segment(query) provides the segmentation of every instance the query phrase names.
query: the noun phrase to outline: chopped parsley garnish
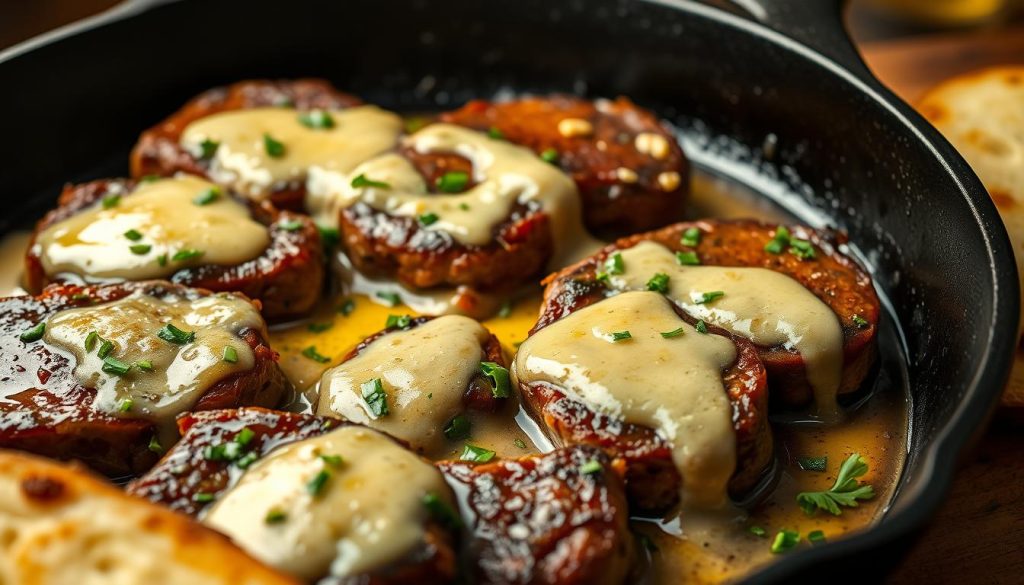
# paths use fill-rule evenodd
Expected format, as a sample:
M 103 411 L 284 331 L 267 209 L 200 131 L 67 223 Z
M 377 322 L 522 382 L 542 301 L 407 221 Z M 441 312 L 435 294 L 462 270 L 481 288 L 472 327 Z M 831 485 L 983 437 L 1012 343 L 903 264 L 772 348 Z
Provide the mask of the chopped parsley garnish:
M 205 492 L 198 492 L 193 495 L 192 500 L 198 503 L 207 503 L 211 502 L 215 499 L 215 495 L 211 493 Z
M 468 211 L 471 209 L 469 205 L 465 202 L 461 202 L 460 204 L 459 202 L 459 209 L 463 210 L 464 211 Z
M 141 370 L 146 371 L 153 371 L 153 365 L 151 361 L 147 360 L 139 360 L 135 362 L 134 361 L 133 366 Z
M 315 497 L 319 496 L 323 491 L 331 477 L 331 473 L 327 469 L 322 469 L 307 483 L 306 488 L 308 493 Z
M 162 266 L 166 265 L 168 261 L 168 257 L 166 253 L 157 257 L 157 259 L 158 265 Z
M 285 145 L 281 142 L 275 139 L 268 133 L 264 133 L 263 136 L 264 149 L 268 156 L 272 158 L 279 158 L 284 156 L 285 152 Z
M 553 164 L 557 163 L 559 159 L 559 153 L 556 149 L 552 148 L 547 148 L 540 153 L 540 158 L 546 162 Z
M 307 325 L 307 330 L 313 333 L 321 333 L 330 329 L 333 327 L 333 323 L 329 322 L 325 322 L 321 323 L 311 323 Z
M 131 368 L 131 364 L 123 362 L 112 356 L 108 356 L 103 359 L 102 372 L 118 375 L 125 375 Z
M 289 232 L 295 232 L 299 230 L 303 227 L 304 223 L 299 219 L 290 219 L 279 223 L 278 226 L 282 229 Z
M 99 334 L 95 331 L 91 331 L 86 337 L 84 341 L 84 346 L 87 352 L 91 352 L 94 348 L 99 339 Z
M 216 153 L 220 146 L 220 142 L 211 140 L 207 138 L 200 142 L 200 159 L 211 159 Z
M 237 351 L 234 347 L 229 345 L 224 347 L 222 357 L 224 362 L 231 363 L 237 363 L 238 359 L 238 355 Z
M 303 349 L 301 353 L 303 356 L 319 363 L 328 363 L 330 360 L 330 358 L 319 353 L 315 346 L 311 345 Z
M 684 231 L 680 241 L 682 245 L 690 247 L 696 247 L 700 243 L 702 234 L 700 229 L 696 227 L 690 227 Z
M 724 296 L 725 295 L 724 291 L 710 291 L 702 293 L 695 298 L 694 301 L 697 304 L 703 304 L 708 303 Z
M 854 453 L 843 462 L 833 486 L 828 491 L 810 492 L 800 492 L 796 498 L 798 503 L 807 515 L 812 515 L 818 510 L 824 510 L 836 516 L 842 513 L 841 507 L 854 507 L 858 505 L 857 500 L 871 499 L 875 495 L 872 486 L 858 481 L 868 470 L 868 465 L 862 456 L 858 453 Z
M 318 457 L 326 464 L 332 467 L 336 468 L 341 466 L 343 462 L 343 458 L 341 455 L 333 454 L 322 454 Z
M 418 217 L 419 223 L 424 226 L 428 226 L 434 224 L 439 220 L 439 216 L 436 213 L 430 212 L 422 214 Z
M 784 225 L 778 225 L 772 240 L 765 245 L 764 250 L 772 254 L 781 254 L 787 245 L 789 245 L 791 237 L 790 231 Z
M 102 342 L 97 353 L 98 357 L 102 359 L 108 356 L 114 349 L 114 345 L 111 341 L 107 340 L 102 340 Z
M 284 522 L 288 519 L 286 513 L 280 510 L 276 509 L 272 509 L 267 512 L 264 520 L 266 524 L 279 524 Z
M 657 273 L 651 277 L 646 284 L 646 290 L 663 293 L 668 293 L 670 277 L 664 273 Z
M 493 139 L 501 140 L 504 139 L 504 135 L 499 128 L 495 127 L 496 126 L 491 126 L 488 130 L 488 136 Z
M 183 249 L 175 253 L 171 258 L 171 260 L 176 262 L 185 261 L 198 258 L 204 255 L 204 251 L 192 249 Z
M 461 414 L 459 414 L 450 421 L 443 430 L 445 437 L 451 440 L 457 440 L 467 438 L 471 430 L 471 424 L 468 418 Z
M 22 332 L 18 338 L 23 342 L 28 343 L 37 341 L 42 338 L 45 332 L 46 326 L 46 322 L 41 322 Z
M 802 260 L 814 259 L 816 256 L 816 252 L 812 243 L 807 240 L 793 238 L 789 229 L 784 226 L 780 225 L 777 228 L 772 240 L 765 245 L 764 250 L 772 254 L 780 254 L 785 250 Z
M 511 301 L 505 299 L 502 303 L 496 315 L 501 318 L 505 318 L 509 317 L 512 311 L 513 306 Z
M 854 324 L 861 328 L 865 328 L 869 326 L 869 322 L 858 314 L 854 314 L 851 318 Z
M 386 328 L 398 327 L 403 329 L 408 327 L 411 323 L 412 317 L 408 315 L 404 315 L 400 316 L 396 315 L 388 315 L 385 325 Z
M 677 252 L 676 256 L 677 264 L 685 266 L 700 265 L 701 263 L 697 253 L 692 251 L 687 251 L 685 252 Z
M 138 231 L 134 229 L 130 229 L 123 233 L 123 236 L 132 241 L 137 241 L 142 239 L 143 235 Z
M 355 309 L 355 302 L 350 298 L 346 298 L 338 307 L 337 312 L 347 317 L 353 313 Z
M 441 192 L 448 193 L 458 193 L 464 190 L 469 181 L 469 177 L 467 173 L 463 171 L 448 171 L 435 180 L 435 185 Z
M 812 243 L 806 240 L 796 239 L 791 239 L 790 244 L 789 252 L 802 260 L 814 259 L 816 255 L 815 249 Z
M 605 271 L 610 275 L 621 275 L 624 271 L 624 262 L 621 253 L 615 252 L 606 259 L 604 265 Z
M 123 400 L 119 406 L 119 410 L 122 412 L 128 412 L 132 409 L 134 405 L 134 401 L 129 398 L 124 400 Z
M 435 520 L 452 530 L 460 528 L 462 524 L 461 519 L 452 507 L 437 494 L 433 492 L 429 492 L 423 496 L 422 502 L 424 506 Z
M 766 531 L 762 527 L 758 526 L 752 526 L 749 528 L 749 532 L 754 535 L 759 537 L 763 537 L 766 535 Z
M 822 472 L 826 471 L 827 465 L 827 456 L 822 456 L 820 457 L 810 457 L 798 458 L 797 461 L 798 466 L 801 470 L 808 471 Z
M 527 447 L 526 443 L 521 439 L 517 438 L 513 440 L 513 442 L 515 446 L 521 449 L 526 449 Z
M 684 334 L 684 328 L 681 327 L 674 330 L 666 332 L 661 332 L 660 334 L 663 338 L 668 339 L 680 336 Z
M 236 461 L 243 453 L 243 445 L 235 441 L 208 446 L 203 450 L 203 455 L 206 460 L 213 461 Z
M 371 413 L 376 417 L 380 417 L 388 415 L 390 411 L 387 401 L 387 396 L 385 392 L 380 378 L 375 378 L 361 384 L 361 394 Z
M 363 174 L 360 174 L 351 181 L 351 186 L 354 188 L 363 188 L 367 187 L 385 189 L 390 189 L 390 184 L 384 182 L 371 180 Z
M 143 255 L 147 254 L 151 251 L 152 247 L 150 244 L 134 244 L 129 247 L 130 251 L 134 254 L 139 255 Z
M 180 345 L 183 345 L 191 342 L 195 340 L 195 331 L 188 331 L 188 332 L 178 328 L 172 324 L 168 323 L 156 333 L 158 337 L 166 341 Z
M 248 446 L 255 437 L 256 433 L 250 427 L 244 427 L 237 433 L 233 439 L 234 442 L 244 447 Z
M 218 199 L 221 193 L 221 191 L 219 187 L 214 186 L 204 190 L 191 200 L 195 205 L 202 206 L 208 205 Z
M 698 320 L 696 324 L 695 323 L 695 328 L 698 333 L 704 334 L 708 334 L 707 324 L 702 320 Z
M 399 294 L 392 292 L 379 291 L 375 293 L 376 297 L 386 302 L 390 307 L 394 307 L 400 304 L 401 300 Z
M 491 384 L 493 397 L 498 398 L 506 398 L 511 395 L 510 388 L 510 377 L 509 370 L 494 362 L 486 361 L 480 362 L 480 370 L 489 380 Z
M 824 532 L 821 530 L 815 530 L 808 533 L 807 538 L 808 542 L 815 543 L 824 542 L 826 538 Z
M 157 436 L 153 435 L 148 444 L 148 450 L 154 453 L 159 454 L 163 452 L 163 448 Z
M 259 454 L 255 451 L 250 451 L 244 455 L 240 458 L 235 461 L 236 466 L 242 469 L 246 468 L 259 459 Z
M 800 541 L 800 536 L 798 532 L 787 530 L 780 530 L 776 535 L 773 541 L 770 549 L 772 553 L 777 554 L 786 552 L 797 546 Z
M 326 111 L 318 109 L 314 109 L 300 114 L 298 120 L 302 125 L 312 129 L 329 129 L 335 127 L 335 122 L 332 116 Z
M 479 447 L 470 444 L 466 444 L 460 456 L 460 460 L 485 463 L 493 459 L 496 453 L 494 451 Z
M 623 330 L 625 331 L 613 332 L 610 334 L 613 342 L 622 341 L 632 339 L 631 333 L 627 330 Z
M 603 467 L 599 461 L 591 459 L 579 467 L 579 472 L 586 475 L 590 475 L 599 473 L 602 471 Z
M 102 205 L 103 209 L 110 209 L 119 205 L 121 199 L 121 195 L 115 194 L 110 194 L 112 195 L 107 195 L 102 198 Z

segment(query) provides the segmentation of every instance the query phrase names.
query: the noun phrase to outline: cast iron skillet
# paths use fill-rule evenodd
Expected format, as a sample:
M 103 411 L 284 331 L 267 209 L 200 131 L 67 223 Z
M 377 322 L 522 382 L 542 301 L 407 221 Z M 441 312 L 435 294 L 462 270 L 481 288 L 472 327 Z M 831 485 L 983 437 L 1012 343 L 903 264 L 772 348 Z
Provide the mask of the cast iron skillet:
M 697 162 L 752 183 L 807 223 L 843 227 L 864 255 L 904 331 L 912 400 L 909 454 L 896 497 L 882 522 L 859 534 L 793 554 L 749 578 L 749 582 L 783 582 L 795 578 L 837 582 L 877 577 L 895 563 L 946 494 L 958 455 L 983 424 L 1005 382 L 1015 346 L 1019 307 L 1017 277 L 1007 236 L 981 184 L 949 144 L 870 75 L 841 29 L 839 0 L 746 0 L 746 16 L 682 0 L 419 0 L 315 1 L 301 0 L 197 0 L 168 3 L 134 0 L 98 17 L 61 29 L 0 53 L 0 109 L 5 115 L 0 143 L 0 191 L 6 211 L 0 219 L 0 233 L 27 228 L 53 202 L 62 182 L 126 173 L 127 153 L 138 133 L 205 88 L 236 80 L 257 77 L 325 76 L 367 100 L 400 110 L 442 108 L 504 90 L 561 90 L 596 95 L 627 95 L 678 123 Z

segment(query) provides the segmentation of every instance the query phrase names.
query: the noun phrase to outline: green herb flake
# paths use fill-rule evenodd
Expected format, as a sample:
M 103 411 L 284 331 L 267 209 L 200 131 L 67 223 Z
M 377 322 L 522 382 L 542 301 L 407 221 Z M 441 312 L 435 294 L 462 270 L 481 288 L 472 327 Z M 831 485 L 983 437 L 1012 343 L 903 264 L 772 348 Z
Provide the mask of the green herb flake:
M 835 515 L 841 515 L 841 507 L 857 507 L 857 500 L 867 500 L 875 496 L 872 485 L 861 482 L 857 479 L 867 473 L 868 469 L 867 463 L 859 453 L 854 453 L 847 458 L 841 466 L 834 484 L 829 490 L 816 492 L 802 492 L 797 495 L 796 499 L 802 510 L 808 515 L 812 515 L 819 510 L 823 510 Z
M 255 437 L 257 433 L 247 426 L 241 429 L 232 440 L 240 446 L 245 447 L 249 445 Z
M 118 375 L 124 375 L 131 369 L 132 365 L 124 362 L 112 356 L 108 356 L 103 359 L 103 364 L 101 368 L 103 372 Z
M 271 509 L 265 514 L 264 522 L 269 525 L 279 524 L 284 523 L 287 519 L 286 513 L 280 510 L 276 509 Z
M 348 298 L 343 300 L 341 304 L 338 307 L 337 312 L 346 317 L 352 314 L 356 307 L 355 302 L 352 298 Z
M 471 430 L 471 424 L 468 418 L 461 414 L 459 414 L 450 421 L 443 430 L 445 437 L 451 440 L 458 440 L 467 438 L 470 434 Z
M 172 324 L 168 323 L 157 332 L 157 336 L 164 340 L 179 345 L 183 345 L 195 341 L 195 331 L 185 331 L 176 327 Z
M 154 453 L 160 454 L 163 453 L 163 448 L 157 436 L 153 436 L 152 435 L 148 444 L 148 450 Z
M 605 261 L 604 266 L 605 271 L 610 275 L 618 275 L 623 274 L 625 268 L 624 265 L 624 261 L 621 253 L 615 252 L 608 257 Z
M 307 330 L 313 333 L 321 333 L 330 329 L 333 327 L 333 323 L 329 322 L 325 322 L 321 323 L 311 323 L 307 325 Z
M 771 553 L 778 554 L 784 553 L 796 547 L 800 541 L 800 536 L 798 532 L 786 530 L 780 530 L 776 535 L 771 545 Z
M 764 250 L 775 255 L 781 254 L 785 247 L 789 245 L 791 240 L 791 235 L 789 229 L 782 225 L 778 225 L 772 240 L 765 245 Z
M 696 252 L 690 251 L 681 252 L 676 252 L 676 259 L 678 264 L 682 266 L 693 266 L 702 264 Z
M 120 412 L 127 412 L 131 411 L 134 405 L 134 401 L 130 398 L 122 401 L 118 408 Z
M 96 331 L 91 331 L 86 337 L 83 345 L 87 352 L 91 352 L 93 350 L 100 338 Z
M 409 134 L 414 133 L 428 125 L 431 121 L 430 118 L 423 116 L 414 116 L 406 119 L 404 122 L 404 131 Z
M 669 289 L 670 276 L 664 273 L 657 273 L 651 277 L 646 284 L 646 289 L 653 292 L 667 293 Z
M 29 343 L 37 341 L 41 339 L 45 332 L 46 326 L 46 322 L 41 322 L 28 329 L 23 331 L 19 336 L 19 338 L 22 342 Z
M 206 447 L 203 451 L 203 455 L 206 460 L 213 461 L 235 461 L 243 454 L 243 446 L 236 442 L 229 442 Z
M 361 384 L 361 394 L 371 413 L 376 417 L 382 417 L 388 415 L 390 412 L 385 391 L 382 382 L 380 378 L 375 378 Z
M 340 467 L 343 463 L 343 458 L 341 455 L 333 454 L 321 454 L 319 457 L 325 464 L 330 466 L 336 468 Z
M 157 261 L 159 266 L 166 266 L 167 262 L 168 262 L 168 258 L 167 254 L 163 254 L 157 257 Z
M 422 503 L 432 517 L 450 530 L 458 530 L 462 525 L 461 519 L 452 507 L 436 493 L 430 492 L 423 496 Z
M 331 473 L 326 469 L 321 469 L 306 485 L 307 492 L 314 497 L 319 496 L 322 492 L 331 478 Z
M 386 329 L 395 327 L 404 329 L 410 326 L 412 319 L 412 317 L 408 315 L 403 315 L 401 316 L 392 314 L 387 316 L 385 324 Z
M 684 334 L 684 328 L 681 327 L 674 330 L 666 332 L 661 332 L 660 334 L 663 338 L 668 339 L 680 336 Z
M 193 495 L 192 500 L 198 503 L 210 503 L 215 499 L 215 495 L 211 493 L 203 492 L 198 492 Z
M 506 398 L 511 396 L 511 392 L 510 375 L 509 370 L 495 362 L 487 361 L 480 362 L 480 370 L 484 376 L 488 378 L 492 388 L 492 395 L 496 398 Z
M 212 159 L 215 155 L 220 146 L 220 142 L 206 138 L 200 142 L 200 158 L 206 160 Z
M 132 244 L 129 248 L 132 253 L 138 255 L 143 255 L 147 254 L 151 251 L 152 247 L 150 244 Z
M 487 134 L 490 138 L 498 140 L 504 140 L 504 135 L 500 129 L 492 125 L 488 130 Z
M 278 227 L 283 230 L 289 232 L 294 232 L 298 231 L 305 225 L 303 221 L 296 218 L 283 221 L 278 224 Z
M 221 188 L 214 186 L 204 190 L 192 199 L 193 204 L 200 206 L 205 206 L 217 200 L 221 194 Z
M 375 297 L 384 301 L 388 305 L 386 306 L 394 307 L 398 306 L 401 302 L 400 296 L 396 293 L 392 292 L 379 291 L 375 293 Z
M 438 215 L 432 212 L 421 214 L 418 218 L 419 223 L 423 226 L 427 226 L 431 225 L 435 223 L 440 219 Z
M 630 331 L 627 330 L 623 331 L 610 333 L 612 342 L 616 342 L 628 340 L 632 339 Z
M 680 243 L 685 246 L 692 247 L 697 247 L 701 241 L 702 233 L 700 229 L 696 227 L 690 227 L 685 230 L 681 238 Z
M 204 255 L 204 251 L 192 249 L 183 249 L 175 253 L 171 258 L 172 261 L 179 262 L 198 258 Z
M 330 360 L 330 358 L 319 353 L 314 345 L 310 345 L 302 350 L 301 355 L 316 362 L 321 363 L 328 363 Z
M 264 149 L 268 156 L 272 158 L 282 158 L 285 154 L 285 145 L 281 142 L 275 139 L 268 133 L 264 133 L 263 136 Z
M 696 324 L 695 323 L 695 328 L 698 333 L 704 334 L 708 334 L 707 324 L 702 320 L 698 320 Z
M 134 229 L 130 229 L 123 233 L 124 237 L 132 241 L 137 241 L 142 239 L 143 235 L 138 231 Z
M 579 467 L 579 473 L 586 475 L 591 475 L 599 473 L 603 470 L 603 467 L 599 461 L 593 459 L 588 461 Z
M 368 178 L 363 174 L 360 174 L 351 181 L 351 186 L 354 188 L 368 188 L 390 189 L 391 185 L 385 182 L 375 181 Z
M 797 461 L 798 466 L 801 470 L 806 471 L 822 472 L 826 471 L 827 465 L 827 456 L 821 456 L 819 457 L 810 457 L 798 458 Z
M 70 298 L 74 301 L 87 301 L 91 302 L 92 298 L 89 294 L 82 292 L 72 294 Z
M 97 353 L 98 357 L 102 359 L 108 356 L 114 349 L 114 345 L 111 341 L 107 340 L 102 340 L 102 343 L 101 343 Z
M 102 199 L 102 209 L 110 209 L 114 207 L 118 206 L 121 200 L 121 195 L 115 194 L 111 194 L 109 195 L 105 195 Z
M 527 449 L 527 445 L 522 439 L 516 438 L 513 442 L 516 447 L 520 449 Z
M 460 456 L 460 460 L 485 463 L 493 459 L 496 453 L 494 451 L 479 447 L 470 444 L 466 444 Z
M 135 367 L 140 370 L 149 372 L 153 370 L 153 365 L 151 361 L 147 360 L 139 360 L 131 364 Z
M 497 313 L 497 316 L 501 318 L 507 318 L 512 314 L 513 305 L 511 301 L 505 300 L 501 304 Z
M 235 461 L 235 465 L 241 469 L 245 469 L 253 463 L 259 459 L 259 454 L 255 451 L 250 451 Z
M 540 158 L 546 162 L 553 164 L 557 164 L 559 160 L 559 153 L 556 149 L 552 148 L 547 148 L 540 153 Z
M 869 322 L 858 314 L 854 314 L 851 319 L 855 325 L 859 328 L 867 328 L 870 324 Z
M 469 175 L 463 171 L 448 171 L 435 180 L 435 185 L 441 192 L 448 193 L 458 193 L 464 191 L 469 181 Z
M 224 347 L 222 357 L 223 361 L 227 363 L 237 363 L 238 359 L 238 355 L 237 351 L 234 347 L 229 345 Z
M 757 526 L 752 526 L 748 529 L 750 533 L 758 537 L 763 537 L 767 534 L 764 528 Z
M 315 109 L 300 114 L 298 118 L 299 122 L 304 126 L 311 129 L 329 129 L 335 127 L 335 122 L 331 114 L 326 111 L 319 109 Z
M 812 243 L 806 240 L 796 239 L 791 239 L 789 251 L 792 254 L 802 260 L 810 260 L 816 258 L 816 252 Z
M 815 530 L 808 533 L 807 538 L 808 541 L 815 544 L 823 542 L 826 540 L 825 533 L 821 530 Z
M 458 206 L 460 210 L 467 211 L 468 211 L 472 208 L 466 203 L 464 202 L 460 202 Z
M 707 292 L 701 293 L 693 300 L 697 304 L 703 304 L 711 302 L 725 295 L 724 291 L 711 291 Z

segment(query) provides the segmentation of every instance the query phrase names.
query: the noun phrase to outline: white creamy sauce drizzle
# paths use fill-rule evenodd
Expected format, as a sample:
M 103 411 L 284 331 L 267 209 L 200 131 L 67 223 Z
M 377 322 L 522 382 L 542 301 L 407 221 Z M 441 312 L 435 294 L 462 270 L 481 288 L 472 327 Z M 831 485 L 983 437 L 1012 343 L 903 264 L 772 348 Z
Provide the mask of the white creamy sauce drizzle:
M 683 479 L 683 504 L 699 507 L 718 507 L 726 504 L 728 482 L 735 469 L 735 438 L 732 422 L 732 410 L 722 380 L 722 371 L 736 360 L 735 344 L 725 337 L 701 334 L 681 319 L 662 295 L 652 292 L 625 292 L 574 312 L 534 334 L 519 347 L 512 374 L 519 383 L 547 382 L 558 387 L 570 398 L 602 414 L 653 429 L 672 446 L 673 459 Z M 615 342 L 611 334 L 628 330 L 632 338 Z M 660 333 L 684 329 L 681 335 L 665 339 Z
M 88 209 L 45 229 L 36 242 L 43 267 L 48 275 L 71 274 L 98 279 L 127 279 L 138 280 L 166 277 L 183 268 L 196 265 L 236 265 L 259 257 L 270 243 L 268 229 L 252 219 L 248 207 L 223 193 L 201 206 L 193 200 L 216 185 L 195 177 L 180 174 L 177 178 L 141 182 L 133 192 L 123 194 L 117 204 L 106 208 L 101 200 Z M 184 250 L 202 251 L 200 256 L 183 260 L 173 260 L 174 254 Z M 126 236 L 132 229 L 140 235 L 135 240 Z
M 189 409 L 208 388 L 218 381 L 232 374 L 253 369 L 255 359 L 252 349 L 238 334 L 244 329 L 264 330 L 266 325 L 253 305 L 240 297 L 223 293 L 191 300 L 171 295 L 160 298 L 137 292 L 120 300 L 93 306 L 60 311 L 48 319 L 43 339 L 46 343 L 73 354 L 76 364 L 74 372 L 79 384 L 97 389 L 94 409 L 115 416 L 148 418 L 163 427 L 172 426 L 176 415 Z M 103 371 L 104 360 L 98 355 L 104 339 L 114 344 L 109 356 L 133 367 L 121 376 Z M 168 323 L 195 335 L 194 341 L 180 345 L 160 338 L 156 333 Z M 238 359 L 232 364 L 223 358 L 227 346 L 233 347 Z M 92 331 L 100 337 L 87 350 L 86 341 Z M 139 361 L 150 361 L 151 371 L 137 366 Z
M 515 204 L 537 205 L 549 216 L 555 252 L 549 266 L 562 266 L 584 256 L 600 245 L 588 235 L 582 224 L 579 194 L 572 179 L 556 167 L 543 161 L 531 150 L 464 128 L 448 124 L 431 124 L 405 139 L 405 144 L 421 154 L 453 153 L 468 159 L 473 167 L 473 179 L 478 183 L 464 192 L 454 194 L 428 193 L 426 182 L 409 161 L 392 152 L 366 161 L 346 175 L 322 176 L 310 181 L 306 205 L 320 224 L 334 225 L 341 210 L 359 201 L 395 216 L 418 217 L 428 214 L 437 215 L 437 220 L 421 229 L 444 231 L 464 245 L 486 245 L 494 240 L 493 229 L 508 218 Z M 387 187 L 353 187 L 352 182 L 359 174 L 375 182 L 386 183 Z
M 413 448 L 425 452 L 437 451 L 445 445 L 443 429 L 452 418 L 464 410 L 462 399 L 471 379 L 479 372 L 484 355 L 481 345 L 487 341 L 489 334 L 478 322 L 467 317 L 448 314 L 410 329 L 388 333 L 374 341 L 353 358 L 325 372 L 320 382 L 320 397 L 317 414 L 339 416 L 349 421 L 361 423 L 408 441 Z M 361 384 L 377 378 L 381 379 L 390 413 L 378 418 L 370 411 L 362 395 Z
M 342 427 L 327 434 L 278 448 L 249 468 L 234 487 L 224 493 L 205 515 L 203 522 L 226 534 L 250 554 L 273 567 L 310 582 L 325 576 L 346 577 L 362 573 L 394 563 L 423 541 L 427 511 L 422 502 L 425 495 L 433 492 L 452 505 L 451 495 L 438 469 L 383 435 L 365 427 Z M 319 493 L 313 495 L 306 486 L 322 471 L 330 474 Z M 341 456 L 340 464 L 331 463 L 320 456 Z M 271 513 L 283 515 L 279 522 L 266 522 Z
M 618 290 L 644 290 L 649 279 L 658 272 L 670 276 L 668 296 L 686 313 L 746 338 L 763 347 L 781 346 L 799 353 L 805 362 L 808 380 L 813 389 L 819 416 L 828 420 L 838 417 L 836 397 L 842 374 L 843 360 L 843 334 L 838 320 L 831 308 L 791 277 L 768 269 L 706 266 L 681 266 L 671 251 L 658 243 L 646 241 L 621 252 L 624 263 L 624 274 L 611 276 L 611 285 Z M 725 295 L 706 303 L 697 302 L 704 292 L 721 291 Z
M 359 164 L 396 146 L 402 129 L 402 122 L 399 116 L 376 107 L 369 105 L 327 112 L 333 121 L 331 128 L 310 128 L 300 122 L 301 112 L 288 108 L 266 107 L 227 111 L 204 117 L 189 124 L 182 133 L 180 144 L 195 156 L 200 156 L 204 139 L 220 143 L 210 163 L 209 174 L 216 182 L 231 186 L 237 191 L 256 199 L 264 199 L 273 188 L 295 181 L 308 182 L 312 186 L 341 174 L 346 174 Z M 264 137 L 269 136 L 284 146 L 283 155 L 275 157 L 268 154 Z

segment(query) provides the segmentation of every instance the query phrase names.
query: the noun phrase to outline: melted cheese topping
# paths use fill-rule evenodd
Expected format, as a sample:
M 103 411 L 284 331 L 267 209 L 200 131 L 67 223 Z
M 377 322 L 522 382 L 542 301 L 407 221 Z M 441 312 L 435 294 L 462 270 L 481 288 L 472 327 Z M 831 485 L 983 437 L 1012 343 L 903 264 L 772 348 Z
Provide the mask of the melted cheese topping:
M 428 214 L 436 215 L 438 220 L 420 229 L 445 232 L 464 245 L 486 245 L 494 240 L 494 228 L 508 219 L 515 204 L 536 205 L 550 216 L 555 253 L 550 265 L 561 266 L 576 259 L 598 246 L 582 226 L 579 195 L 572 179 L 553 165 L 545 162 L 530 150 L 462 127 L 446 124 L 432 124 L 406 138 L 406 145 L 423 154 L 452 153 L 462 156 L 472 163 L 475 186 L 458 194 L 428 193 L 426 182 L 410 162 L 396 153 L 388 153 L 359 165 L 347 176 L 337 175 L 310 178 L 307 206 L 319 223 L 334 226 L 340 210 L 359 201 L 395 216 L 418 217 Z M 353 179 L 360 175 L 375 182 L 386 183 L 387 187 L 352 187 Z
M 402 120 L 396 115 L 373 106 L 363 106 L 328 112 L 334 123 L 331 128 L 310 128 L 300 122 L 301 112 L 289 108 L 269 107 L 226 111 L 199 119 L 188 125 L 181 135 L 181 145 L 198 158 L 201 153 L 204 139 L 219 142 L 208 171 L 213 179 L 253 198 L 262 199 L 274 188 L 293 181 L 319 181 L 318 176 L 348 172 L 357 165 L 396 146 L 402 127 Z M 284 146 L 283 155 L 275 157 L 268 154 L 265 139 L 267 135 Z
M 735 344 L 721 336 L 701 334 L 680 319 L 666 299 L 654 292 L 626 292 L 576 311 L 529 337 L 519 348 L 512 372 L 518 383 L 551 383 L 564 391 L 568 397 L 602 414 L 653 429 L 671 445 L 674 461 L 683 479 L 683 503 L 703 507 L 718 507 L 727 501 L 727 484 L 735 468 L 735 437 L 731 418 L 733 413 L 722 380 L 722 371 L 736 360 Z M 628 331 L 632 338 L 615 342 L 612 333 Z M 682 334 L 667 339 L 660 334 L 682 328 Z
M 391 564 L 423 542 L 427 511 L 422 502 L 425 495 L 432 492 L 451 502 L 450 494 L 438 470 L 381 433 L 351 425 L 314 438 L 283 446 L 248 468 L 239 481 L 212 506 L 202 521 L 229 536 L 250 554 L 273 567 L 309 581 L 329 575 L 336 577 L 352 576 Z M 330 475 L 316 495 L 306 487 L 323 471 Z M 341 456 L 341 464 L 333 464 L 320 456 Z M 281 518 L 275 523 L 266 520 L 275 514 Z
M 226 376 L 253 369 L 255 358 L 252 349 L 238 334 L 245 329 L 263 330 L 265 325 L 256 308 L 249 302 L 235 295 L 217 294 L 192 300 L 170 295 L 158 299 L 140 291 L 119 300 L 95 306 L 59 311 L 48 320 L 44 336 L 45 342 L 73 354 L 75 359 L 75 376 L 82 386 L 95 388 L 97 393 L 93 406 L 96 410 L 116 416 L 141 417 L 154 420 L 164 427 L 172 427 L 176 415 L 189 409 L 208 388 Z M 107 356 L 133 366 L 123 376 L 103 371 L 104 360 L 98 356 L 104 339 L 114 346 Z M 195 335 L 193 341 L 181 345 L 159 338 L 156 333 L 168 323 Z M 226 346 L 234 348 L 237 359 L 233 364 L 224 359 Z M 100 336 L 86 348 L 86 341 L 92 331 Z M 151 371 L 138 367 L 139 360 L 151 363 Z
M 471 379 L 479 372 L 484 353 L 481 347 L 488 339 L 490 333 L 474 320 L 463 316 L 449 315 L 436 318 L 413 328 L 389 333 L 374 341 L 353 358 L 325 372 L 321 380 L 318 414 L 336 416 L 373 427 L 409 442 L 412 447 L 422 452 L 438 452 L 446 446 L 442 428 L 455 416 L 464 410 L 462 399 Z M 371 412 L 362 395 L 361 384 L 379 377 L 387 397 L 389 414 L 378 417 Z
M 838 319 L 828 306 L 791 277 L 768 269 L 706 266 L 681 266 L 671 251 L 657 243 L 646 241 L 621 252 L 625 269 L 623 274 L 611 277 L 612 286 L 621 290 L 643 290 L 651 277 L 659 272 L 670 276 L 668 297 L 688 314 L 748 339 L 763 347 L 780 347 L 797 351 L 806 363 L 807 377 L 814 391 L 819 417 L 833 420 L 838 414 L 836 396 L 841 378 L 843 362 L 843 335 Z M 721 291 L 724 295 L 709 302 L 698 303 L 703 293 Z
M 96 279 L 123 279 L 140 280 L 166 277 L 185 267 L 199 265 L 235 265 L 257 258 L 270 244 L 268 229 L 252 219 L 247 206 L 223 194 L 202 206 L 192 200 L 216 185 L 195 177 L 183 175 L 176 178 L 141 183 L 133 192 L 123 195 L 116 205 L 105 209 L 101 201 L 87 210 L 49 227 L 40 234 L 37 243 L 43 268 L 51 275 L 70 273 Z M 176 261 L 172 257 L 181 250 L 201 250 L 202 256 Z M 133 230 L 142 236 L 131 240 L 127 235 Z

